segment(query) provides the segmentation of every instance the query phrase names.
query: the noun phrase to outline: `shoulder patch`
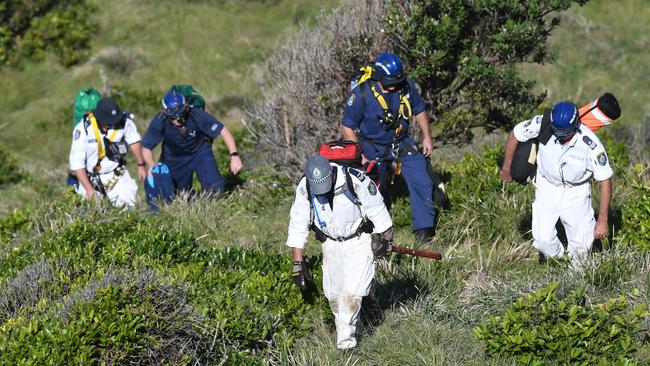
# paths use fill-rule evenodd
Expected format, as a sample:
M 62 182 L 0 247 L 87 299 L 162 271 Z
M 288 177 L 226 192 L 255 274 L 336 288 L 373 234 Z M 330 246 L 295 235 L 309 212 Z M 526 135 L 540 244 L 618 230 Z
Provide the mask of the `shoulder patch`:
M 373 196 L 375 196 L 377 193 L 377 188 L 373 181 L 371 180 L 369 180 L 368 186 L 367 186 L 369 194 Z
M 596 141 L 595 143 L 592 139 L 585 135 L 582 139 L 585 144 L 588 145 L 591 150 L 594 150 L 597 146 Z
M 599 165 L 604 166 L 606 165 L 608 160 L 607 157 L 606 153 L 603 151 L 596 156 L 596 159 Z
M 80 130 L 76 129 L 75 128 L 74 134 L 74 138 L 73 136 L 74 141 L 78 140 L 79 136 L 80 138 L 80 132 L 81 134 Z
M 218 123 L 217 125 L 216 123 L 212 125 L 211 129 L 212 131 L 216 131 L 218 127 Z
M 347 104 L 348 106 L 352 106 L 356 98 L 355 94 L 353 93 L 351 93 L 348 99 Z

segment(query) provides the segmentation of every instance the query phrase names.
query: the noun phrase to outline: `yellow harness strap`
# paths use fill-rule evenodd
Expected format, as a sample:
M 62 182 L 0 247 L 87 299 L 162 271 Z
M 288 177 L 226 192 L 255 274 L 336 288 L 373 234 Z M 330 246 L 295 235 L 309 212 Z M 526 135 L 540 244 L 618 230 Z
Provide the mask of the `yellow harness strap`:
M 89 117 L 98 147 L 98 164 L 106 155 L 104 147 L 103 142 L 97 121 L 95 117 L 92 113 L 89 113 Z
M 406 96 L 400 95 L 400 102 L 399 113 L 402 118 L 406 120 L 412 115 L 412 111 L 410 103 Z M 374 96 L 377 100 L 384 111 L 389 111 L 388 105 L 385 99 L 382 94 L 377 91 L 374 85 L 370 88 Z

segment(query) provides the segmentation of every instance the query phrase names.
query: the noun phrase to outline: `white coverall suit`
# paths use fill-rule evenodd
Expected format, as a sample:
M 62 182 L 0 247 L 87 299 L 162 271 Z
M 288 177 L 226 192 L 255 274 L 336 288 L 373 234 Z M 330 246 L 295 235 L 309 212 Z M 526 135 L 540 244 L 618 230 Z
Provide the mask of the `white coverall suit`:
M 297 187 L 295 200 L 291 208 L 287 243 L 288 247 L 303 248 L 306 241 L 312 220 L 326 235 L 336 238 L 348 237 L 356 232 L 364 217 L 374 222 L 374 233 L 381 233 L 392 227 L 392 221 L 375 184 L 361 173 L 359 178 L 351 173 L 354 189 L 361 203 L 358 207 L 342 192 L 347 188 L 344 168 L 332 163 L 337 169 L 333 210 L 328 202 L 320 203 L 317 198 L 313 198 L 313 211 L 311 214 L 305 178 L 301 179 Z M 368 295 L 375 271 L 370 234 L 363 233 L 359 236 L 342 242 L 330 239 L 322 243 L 323 259 L 323 290 L 336 319 L 337 339 L 337 348 L 342 349 L 356 347 L 356 332 L 360 314 L 362 297 Z
M 99 172 L 100 178 L 106 189 L 107 198 L 118 208 L 124 205 L 134 206 L 136 201 L 137 185 L 124 167 L 122 175 L 116 176 L 116 170 L 120 163 L 105 157 L 101 160 Z M 98 144 L 92 126 L 89 125 L 88 118 L 84 118 L 82 122 L 78 123 L 74 129 L 69 161 L 70 169 L 73 171 L 85 168 L 88 175 L 92 174 L 98 159 Z M 119 141 L 123 138 L 128 146 L 141 141 L 141 137 L 133 120 L 127 117 L 123 128 L 110 129 L 105 133 L 99 131 L 102 140 L 106 135 L 112 141 Z M 86 190 L 80 183 L 75 191 L 86 198 Z
M 565 229 L 568 242 L 568 254 L 574 260 L 584 257 L 591 250 L 594 239 L 595 218 L 591 202 L 591 178 L 601 181 L 609 179 L 613 174 L 603 145 L 596 135 L 586 126 L 580 124 L 579 129 L 567 143 L 562 144 L 552 135 L 546 145 L 540 143 L 537 158 L 537 172 L 534 182 L 536 188 L 535 199 L 532 205 L 532 231 L 535 248 L 548 257 L 563 257 L 564 249 L 558 238 L 555 225 L 559 217 Z M 520 142 L 525 142 L 540 135 L 542 116 L 538 115 L 529 120 L 516 125 L 513 132 L 516 139 Z

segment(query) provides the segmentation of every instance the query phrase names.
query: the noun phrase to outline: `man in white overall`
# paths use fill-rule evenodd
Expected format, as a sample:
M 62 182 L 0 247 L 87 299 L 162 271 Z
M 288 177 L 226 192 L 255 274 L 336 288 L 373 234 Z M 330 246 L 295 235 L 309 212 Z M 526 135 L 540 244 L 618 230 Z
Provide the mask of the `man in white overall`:
M 537 157 L 537 171 L 534 182 L 536 188 L 535 199 L 532 205 L 532 232 L 535 246 L 544 256 L 559 258 L 564 257 L 564 249 L 558 238 L 555 225 L 559 217 L 565 229 L 568 242 L 567 252 L 575 265 L 590 252 L 594 239 L 599 239 L 608 235 L 608 210 L 611 198 L 612 186 L 611 178 L 613 174 L 606 152 L 600 140 L 589 128 L 580 124 L 577 107 L 572 103 L 565 101 L 555 104 L 550 115 L 550 127 L 552 134 L 546 143 L 540 142 Z M 516 125 L 508 138 L 501 177 L 504 182 L 512 181 L 509 168 L 518 142 L 524 142 L 538 137 L 543 129 L 544 117 L 540 115 Z M 594 217 L 594 211 L 591 204 L 591 177 L 600 182 L 600 199 L 598 221 Z
M 291 208 L 287 245 L 292 248 L 294 264 L 293 275 L 295 282 L 304 290 L 310 275 L 306 265 L 303 261 L 303 250 L 310 228 L 315 231 L 317 239 L 322 242 L 323 262 L 323 291 L 336 318 L 337 340 L 337 349 L 348 349 L 356 346 L 356 335 L 360 314 L 362 297 L 368 294 L 375 273 L 374 258 L 386 253 L 392 240 L 392 221 L 374 182 L 359 171 L 332 163 L 322 156 L 314 156 L 307 160 L 305 176 L 298 183 L 295 200 Z
M 115 206 L 120 207 L 124 205 L 134 206 L 136 201 L 137 184 L 130 176 L 126 167 L 127 146 L 131 149 L 138 165 L 138 175 L 141 180 L 146 179 L 146 171 L 140 143 L 141 139 L 131 115 L 123 112 L 112 98 L 104 97 L 98 103 L 96 109 L 86 115 L 82 122 L 74 128 L 72 143 L 69 160 L 70 168 L 80 182 L 75 192 L 90 199 L 97 193 L 108 198 Z

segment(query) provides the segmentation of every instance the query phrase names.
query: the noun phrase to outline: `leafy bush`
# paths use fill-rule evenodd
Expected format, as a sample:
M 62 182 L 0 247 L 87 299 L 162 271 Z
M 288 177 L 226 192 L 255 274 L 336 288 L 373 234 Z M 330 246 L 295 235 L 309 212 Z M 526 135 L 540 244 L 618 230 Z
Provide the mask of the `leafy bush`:
M 90 16 L 94 8 L 88 1 L 50 0 L 41 0 L 28 2 L 16 0 L 4 1 L 0 9 L 0 64 L 16 65 L 25 60 L 40 60 L 44 58 L 46 51 L 52 51 L 63 65 L 70 66 L 82 60 L 87 57 L 90 39 L 97 30 L 97 24 Z
M 200 248 L 192 234 L 167 229 L 136 214 L 114 210 L 97 220 L 92 214 L 32 240 L 23 240 L 17 248 L 0 254 L 0 266 L 6 285 L 0 287 L 0 364 L 14 364 L 32 360 L 36 363 L 76 364 L 96 362 L 146 364 L 222 363 L 231 365 L 262 364 L 270 348 L 290 346 L 297 337 L 310 329 L 304 314 L 315 307 L 325 307 L 324 301 L 307 302 L 290 280 L 291 256 L 270 252 L 257 252 L 234 248 Z M 23 220 L 14 219 L 16 225 L 22 226 L 39 217 L 37 213 Z
M 545 288 L 518 300 L 507 308 L 502 316 L 496 316 L 473 330 L 475 337 L 484 342 L 485 349 L 491 356 L 515 356 L 520 363 L 530 365 L 542 365 L 552 362 L 565 364 L 588 365 L 604 364 L 608 362 L 630 362 L 636 349 L 635 336 L 641 321 L 649 315 L 643 305 L 631 309 L 626 299 L 621 296 L 606 303 L 593 305 L 585 304 L 584 291 L 580 290 L 563 300 L 558 300 L 556 292 L 559 284 L 556 280 Z
M 466 143 L 472 141 L 472 128 L 481 127 L 490 130 L 501 128 L 509 129 L 514 121 L 526 117 L 544 98 L 546 94 L 536 95 L 530 92 L 536 82 L 523 80 L 514 64 L 522 62 L 543 63 L 554 61 L 546 46 L 547 40 L 553 30 L 559 23 L 559 16 L 548 17 L 552 13 L 566 10 L 575 3 L 582 5 L 588 0 L 534 1 L 519 1 L 505 2 L 498 0 L 471 2 L 455 0 L 392 1 L 385 24 L 387 38 L 409 67 L 409 75 L 418 82 L 440 129 L 438 140 L 449 143 Z
M 20 181 L 24 176 L 20 170 L 14 158 L 10 156 L 8 152 L 4 148 L 0 147 L 0 186 L 4 184 L 10 183 L 14 183 Z

